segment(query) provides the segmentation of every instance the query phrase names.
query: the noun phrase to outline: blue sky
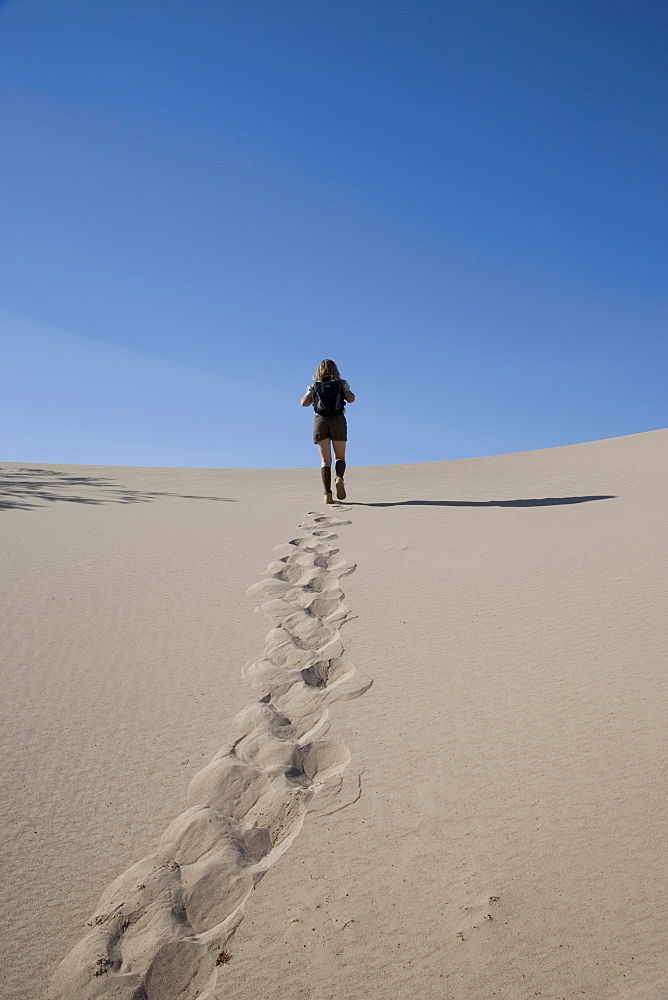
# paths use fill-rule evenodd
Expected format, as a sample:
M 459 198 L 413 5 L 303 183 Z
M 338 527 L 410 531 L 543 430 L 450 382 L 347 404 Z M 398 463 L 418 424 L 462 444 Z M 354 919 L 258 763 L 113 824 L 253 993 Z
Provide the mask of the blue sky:
M 196 466 L 291 467 L 316 463 L 308 413 L 297 404 L 319 360 L 333 356 L 359 398 L 349 411 L 351 464 L 425 461 L 527 450 L 664 427 L 666 355 L 665 134 L 667 6 L 652 0 L 436 0 L 10 0 L 0 5 L 3 58 L 3 459 L 31 462 Z

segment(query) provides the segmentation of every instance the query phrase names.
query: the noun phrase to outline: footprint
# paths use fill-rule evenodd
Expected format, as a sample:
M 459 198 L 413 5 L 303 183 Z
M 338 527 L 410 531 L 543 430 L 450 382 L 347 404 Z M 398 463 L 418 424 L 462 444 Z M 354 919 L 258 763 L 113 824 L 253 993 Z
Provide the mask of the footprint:
M 467 941 L 478 932 L 492 924 L 494 920 L 494 909 L 499 906 L 500 896 L 492 895 L 483 900 L 459 907 L 460 919 L 460 929 L 455 936 L 462 941 Z
M 356 675 L 356 670 L 352 663 L 340 656 L 334 656 L 319 661 L 302 671 L 302 676 L 306 684 L 318 688 L 325 689 L 323 693 L 327 696 L 338 687 L 348 681 Z
M 62 962 L 51 983 L 52 1000 L 215 1000 L 222 954 L 231 959 L 227 947 L 242 917 L 245 903 L 269 867 L 295 841 L 315 796 L 322 797 L 328 808 L 316 814 L 323 817 L 354 804 L 356 798 L 337 803 L 350 753 L 341 741 L 324 738 L 330 726 L 328 705 L 337 700 L 359 698 L 372 684 L 343 655 L 340 628 L 349 617 L 340 581 L 357 568 L 340 556 L 333 528 L 352 523 L 331 515 L 312 511 L 300 526 L 303 534 L 275 548 L 277 558 L 270 563 L 262 580 L 248 588 L 248 595 L 261 601 L 258 609 L 272 622 L 262 655 L 244 666 L 241 676 L 260 697 L 234 718 L 235 739 L 193 777 L 188 790 L 188 807 L 165 831 L 156 850 L 115 880 L 104 893 L 82 939 Z

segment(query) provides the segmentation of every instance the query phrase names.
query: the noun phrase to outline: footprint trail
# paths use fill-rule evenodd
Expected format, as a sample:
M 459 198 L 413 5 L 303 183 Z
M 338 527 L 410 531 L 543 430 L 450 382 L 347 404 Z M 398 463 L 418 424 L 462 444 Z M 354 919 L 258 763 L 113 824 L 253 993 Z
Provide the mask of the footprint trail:
M 263 579 L 248 590 L 272 624 L 262 656 L 243 667 L 243 678 L 260 698 L 235 717 L 236 739 L 194 776 L 188 790 L 188 807 L 165 831 L 156 850 L 119 876 L 102 895 L 84 937 L 65 958 L 52 980 L 49 999 L 59 1000 L 214 1000 L 224 981 L 228 944 L 242 919 L 245 902 L 268 869 L 293 842 L 318 791 L 325 791 L 334 805 L 350 754 L 342 741 L 324 738 L 329 726 L 329 705 L 335 700 L 356 698 L 370 688 L 372 680 L 360 676 L 345 655 L 339 631 L 349 617 L 340 583 L 357 568 L 340 557 L 332 529 L 352 522 L 312 511 L 300 526 L 303 534 L 280 546 Z

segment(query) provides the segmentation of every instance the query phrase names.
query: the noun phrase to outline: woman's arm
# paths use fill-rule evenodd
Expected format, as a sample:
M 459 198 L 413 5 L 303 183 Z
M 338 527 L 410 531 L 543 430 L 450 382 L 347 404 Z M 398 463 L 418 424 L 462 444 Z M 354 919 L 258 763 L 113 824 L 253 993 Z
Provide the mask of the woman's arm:
M 353 403 L 355 400 L 355 395 L 351 390 L 346 390 L 343 394 L 344 398 L 347 403 Z
M 301 399 L 301 407 L 307 407 L 311 405 L 313 401 L 312 397 L 310 393 L 306 393 Z

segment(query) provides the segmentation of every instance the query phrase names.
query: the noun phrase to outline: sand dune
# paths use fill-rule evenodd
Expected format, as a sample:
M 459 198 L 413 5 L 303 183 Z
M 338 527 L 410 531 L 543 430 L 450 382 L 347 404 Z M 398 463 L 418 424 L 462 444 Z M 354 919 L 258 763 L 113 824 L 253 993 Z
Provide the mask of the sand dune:
M 665 430 L 539 452 L 423 465 L 349 469 L 349 504 L 320 509 L 317 470 L 186 470 L 4 466 L 2 495 L 4 590 L 3 987 L 6 998 L 314 998 L 396 997 L 416 988 L 429 998 L 666 998 L 666 684 Z

